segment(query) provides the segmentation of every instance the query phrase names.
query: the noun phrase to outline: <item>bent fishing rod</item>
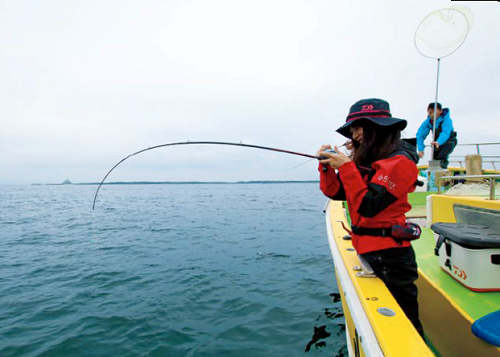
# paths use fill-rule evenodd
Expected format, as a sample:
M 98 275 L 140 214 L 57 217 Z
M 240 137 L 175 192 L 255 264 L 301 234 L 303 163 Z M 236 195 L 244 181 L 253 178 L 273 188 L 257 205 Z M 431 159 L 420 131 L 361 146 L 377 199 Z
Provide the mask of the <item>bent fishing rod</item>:
M 153 150 L 158 148 L 170 146 L 187 145 L 223 145 L 244 147 L 251 148 L 266 150 L 300 156 L 306 157 L 314 159 L 321 160 L 328 158 L 324 156 L 317 156 L 286 150 L 262 146 L 239 143 L 226 142 L 208 141 L 187 141 L 185 142 L 179 142 L 163 144 L 150 147 L 143 149 L 129 155 L 121 160 L 110 169 L 104 177 L 98 186 L 94 197 L 92 209 L 93 211 L 95 208 L 96 200 L 100 189 L 103 184 L 112 171 L 118 166 L 125 161 L 131 157 L 147 151 Z

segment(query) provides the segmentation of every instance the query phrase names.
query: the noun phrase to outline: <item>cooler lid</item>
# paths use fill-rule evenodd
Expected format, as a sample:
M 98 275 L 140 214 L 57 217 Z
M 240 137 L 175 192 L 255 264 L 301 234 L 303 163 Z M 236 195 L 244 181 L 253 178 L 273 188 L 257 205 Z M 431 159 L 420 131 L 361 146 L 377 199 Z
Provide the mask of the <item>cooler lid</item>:
M 435 223 L 431 225 L 431 229 L 438 234 L 441 235 L 454 242 L 461 245 L 473 248 L 500 248 L 500 232 L 495 231 L 490 228 L 485 226 L 468 224 L 458 223 Z

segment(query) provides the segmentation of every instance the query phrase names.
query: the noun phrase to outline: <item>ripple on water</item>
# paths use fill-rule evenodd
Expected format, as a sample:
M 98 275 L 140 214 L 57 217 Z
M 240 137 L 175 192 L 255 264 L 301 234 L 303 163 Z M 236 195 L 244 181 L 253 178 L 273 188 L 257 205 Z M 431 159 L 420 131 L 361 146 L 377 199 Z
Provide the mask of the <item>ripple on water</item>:
M 103 187 L 95 212 L 90 211 L 95 186 L 44 186 L 8 187 L 0 190 L 0 226 L 4 227 L 0 246 L 0 357 L 121 356 L 230 356 L 245 357 L 302 355 L 315 334 L 323 325 L 330 336 L 311 343 L 309 355 L 346 353 L 344 320 L 333 273 L 322 213 L 324 199 L 314 184 L 244 185 L 117 185 Z

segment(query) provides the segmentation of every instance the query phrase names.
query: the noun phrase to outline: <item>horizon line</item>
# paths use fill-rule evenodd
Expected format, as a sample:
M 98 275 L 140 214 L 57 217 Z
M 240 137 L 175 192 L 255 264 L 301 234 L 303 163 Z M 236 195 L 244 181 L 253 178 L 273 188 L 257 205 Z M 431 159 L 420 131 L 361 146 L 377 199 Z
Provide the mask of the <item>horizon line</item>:
M 105 182 L 101 185 L 130 185 L 134 184 L 138 185 L 159 184 L 260 184 L 271 183 L 275 184 L 290 183 L 319 183 L 319 180 L 252 180 L 248 181 L 123 181 Z M 61 183 L 32 183 L 28 185 L 48 185 L 52 186 L 81 185 L 100 185 L 100 182 L 86 182 L 80 183 L 65 182 Z

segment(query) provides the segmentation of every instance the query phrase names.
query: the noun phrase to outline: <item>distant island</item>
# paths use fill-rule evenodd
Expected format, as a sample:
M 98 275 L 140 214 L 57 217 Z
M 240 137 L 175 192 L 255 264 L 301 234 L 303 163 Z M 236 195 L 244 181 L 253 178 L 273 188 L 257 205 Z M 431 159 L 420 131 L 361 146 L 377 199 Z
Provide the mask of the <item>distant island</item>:
M 102 185 L 166 185 L 189 184 L 278 184 L 301 183 L 319 183 L 319 180 L 292 181 L 268 181 L 264 180 L 262 181 L 239 181 L 235 182 L 215 181 L 165 181 L 161 182 L 145 181 L 134 181 L 128 182 L 124 181 L 112 182 L 106 182 Z M 99 185 L 101 182 L 87 183 L 73 183 L 67 179 L 59 184 L 50 183 L 48 184 L 34 183 L 31 185 Z

